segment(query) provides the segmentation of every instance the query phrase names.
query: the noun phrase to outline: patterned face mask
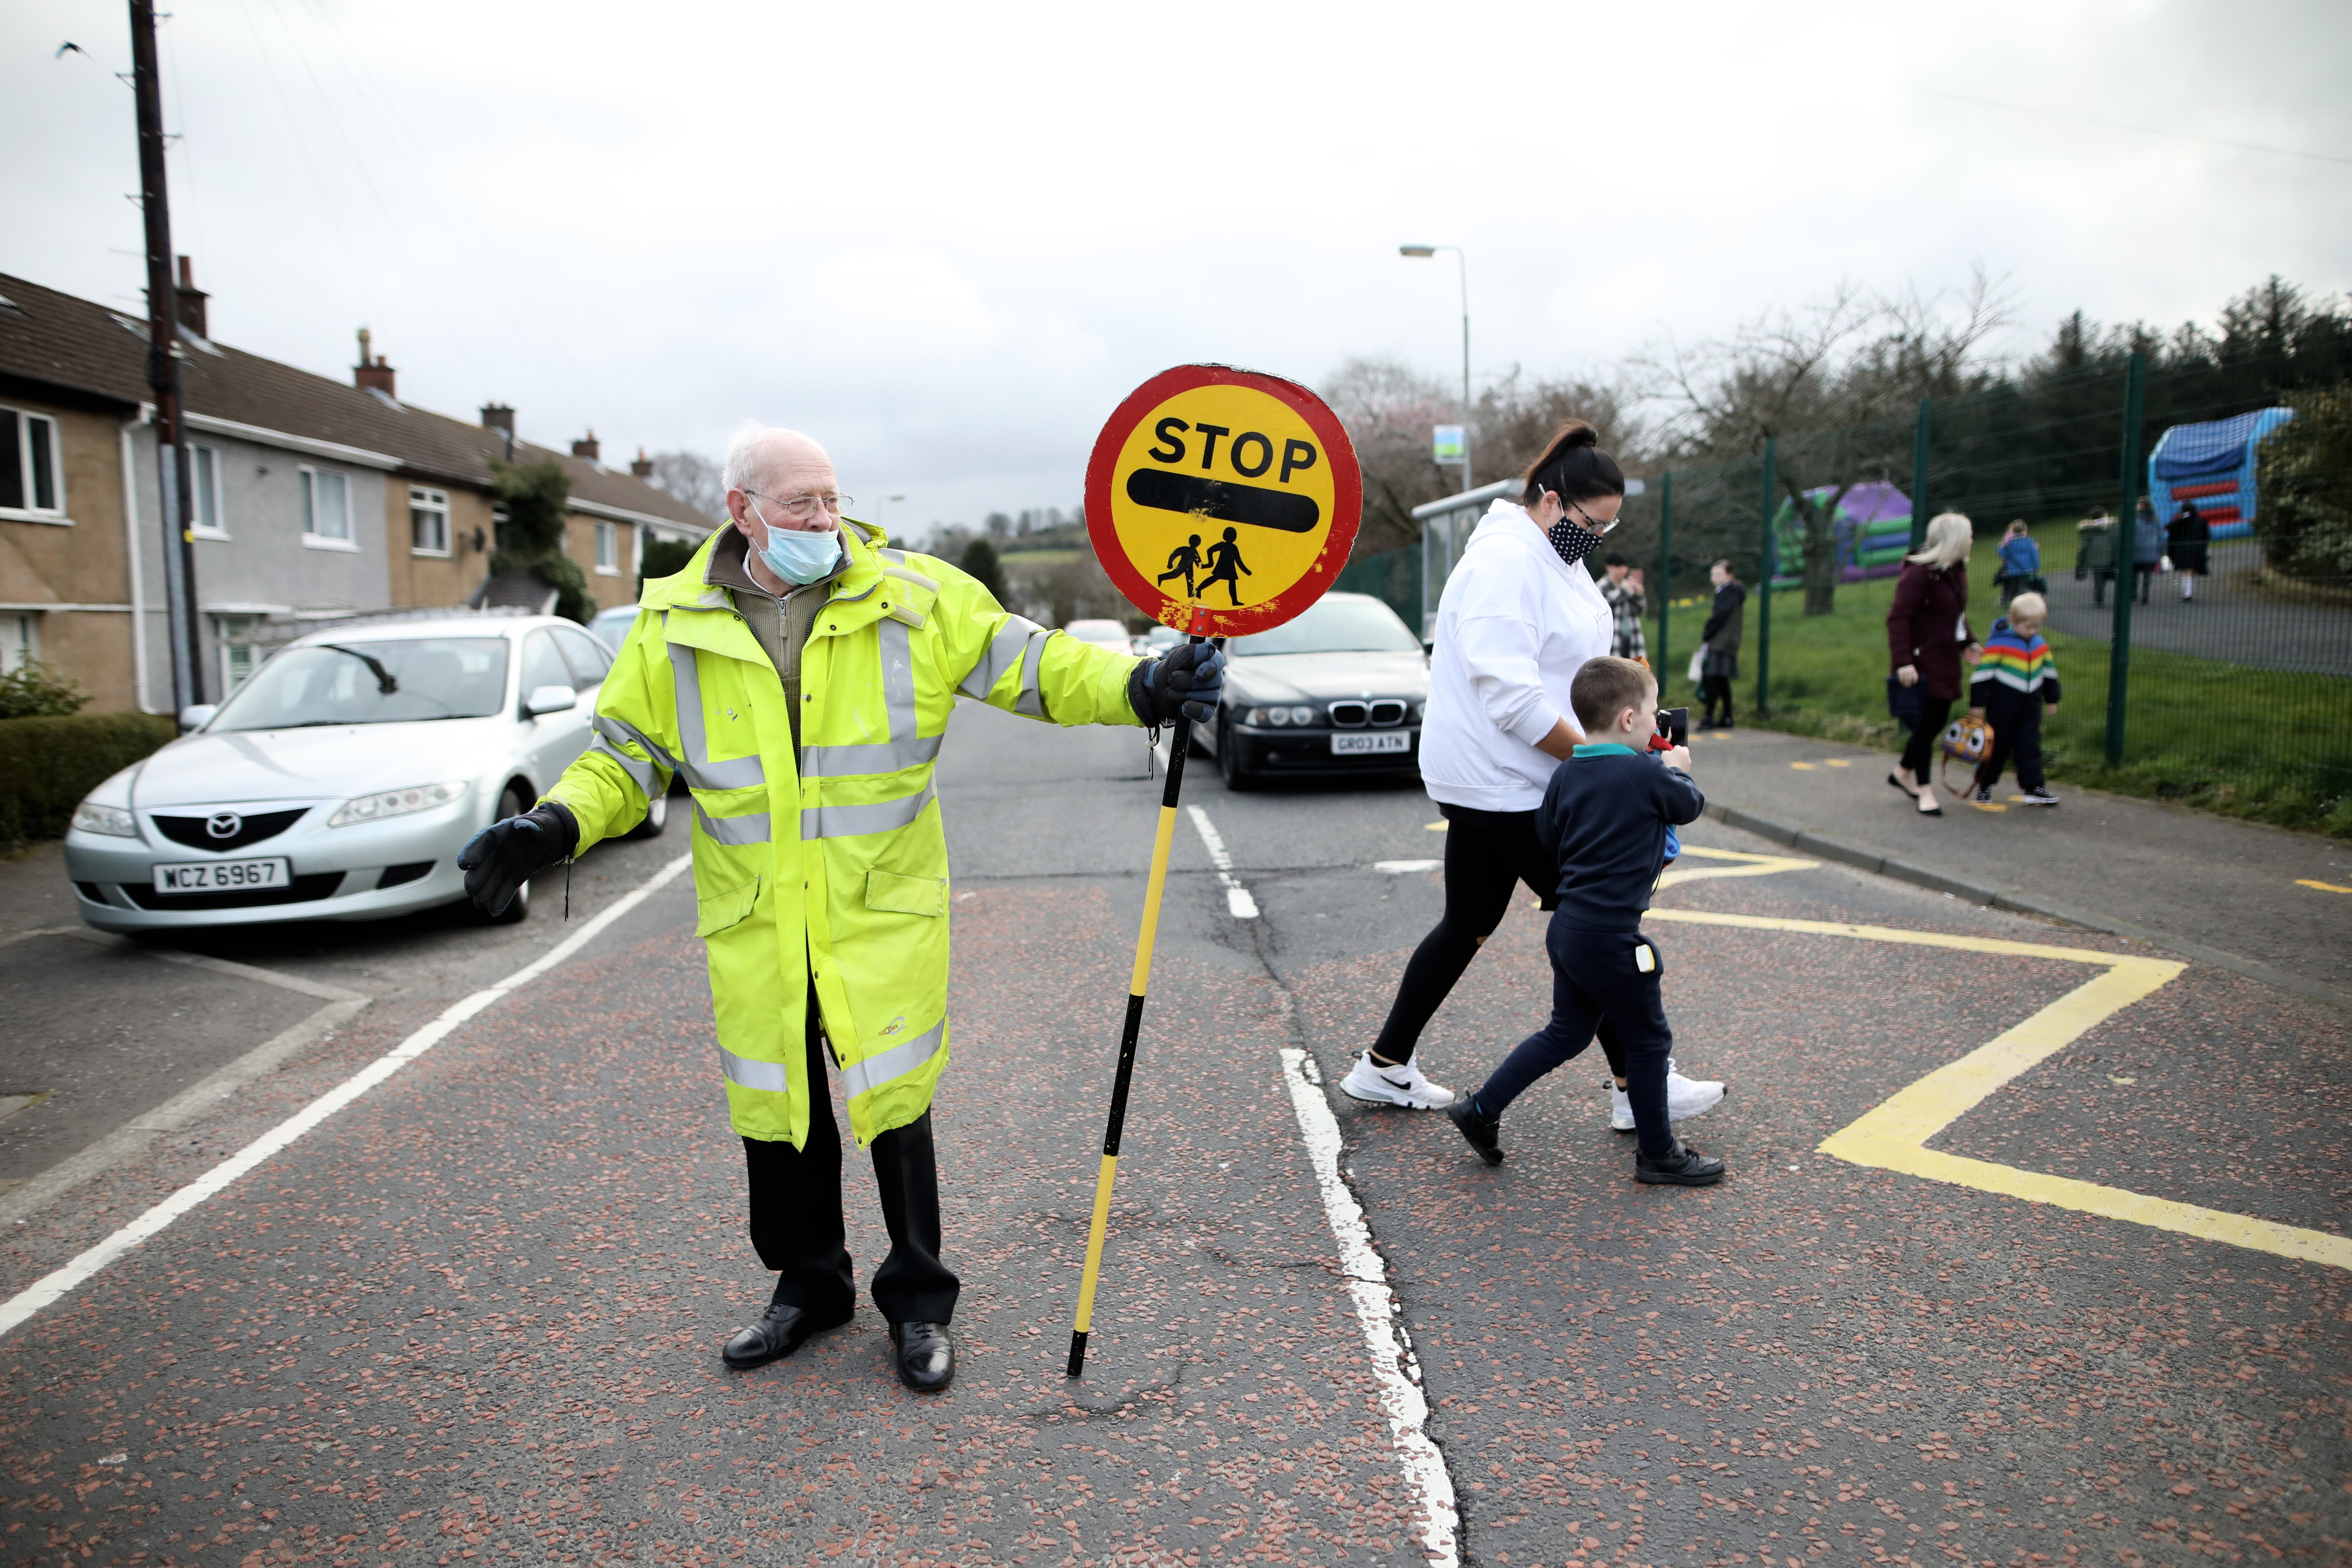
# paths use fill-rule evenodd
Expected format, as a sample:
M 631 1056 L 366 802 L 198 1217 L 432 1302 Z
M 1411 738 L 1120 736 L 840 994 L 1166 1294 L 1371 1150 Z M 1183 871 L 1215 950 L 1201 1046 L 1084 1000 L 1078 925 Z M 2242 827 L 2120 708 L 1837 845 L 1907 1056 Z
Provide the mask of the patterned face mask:
M 1601 544 L 1602 535 L 1580 527 L 1564 517 L 1547 531 L 1547 536 L 1557 552 L 1567 565 L 1575 566 Z

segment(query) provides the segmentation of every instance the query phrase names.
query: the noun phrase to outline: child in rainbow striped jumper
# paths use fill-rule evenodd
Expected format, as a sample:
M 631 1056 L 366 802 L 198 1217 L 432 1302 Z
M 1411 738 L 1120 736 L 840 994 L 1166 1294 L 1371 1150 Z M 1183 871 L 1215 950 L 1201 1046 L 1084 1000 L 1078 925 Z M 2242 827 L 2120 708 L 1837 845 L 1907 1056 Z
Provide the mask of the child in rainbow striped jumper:
M 2028 591 L 2013 597 L 2007 618 L 1996 621 L 1970 680 L 1971 712 L 1990 724 L 1994 738 L 1975 775 L 1975 800 L 1988 803 L 2006 766 L 2014 756 L 2023 805 L 2055 805 L 2059 798 L 2047 788 L 2042 768 L 2040 729 L 2043 708 L 2054 713 L 2060 701 L 2060 684 L 2051 649 L 2040 632 L 2048 610 L 2043 596 Z

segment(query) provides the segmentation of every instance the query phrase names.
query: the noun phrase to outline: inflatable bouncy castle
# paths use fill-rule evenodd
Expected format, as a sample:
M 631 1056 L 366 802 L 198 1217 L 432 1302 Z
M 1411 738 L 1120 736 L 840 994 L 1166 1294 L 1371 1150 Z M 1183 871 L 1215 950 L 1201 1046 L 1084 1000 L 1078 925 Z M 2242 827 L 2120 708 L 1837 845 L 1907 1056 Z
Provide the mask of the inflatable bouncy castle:
M 2183 501 L 2193 502 L 2216 540 L 2251 535 L 2256 512 L 2256 452 L 2262 441 L 2295 416 L 2290 407 L 2272 407 L 2219 421 L 2171 426 L 2158 441 L 2148 461 L 2149 489 L 2158 519 L 2169 521 Z
M 1903 491 L 1889 483 L 1865 482 L 1852 486 L 1839 500 L 1832 521 L 1840 581 L 1848 582 L 1897 575 L 1910 546 L 1912 505 Z M 1793 501 L 1783 500 L 1774 521 L 1777 553 L 1773 586 L 1780 589 L 1802 584 L 1805 521 Z M 1826 504 L 1837 489 L 1827 485 L 1805 492 L 1816 508 Z

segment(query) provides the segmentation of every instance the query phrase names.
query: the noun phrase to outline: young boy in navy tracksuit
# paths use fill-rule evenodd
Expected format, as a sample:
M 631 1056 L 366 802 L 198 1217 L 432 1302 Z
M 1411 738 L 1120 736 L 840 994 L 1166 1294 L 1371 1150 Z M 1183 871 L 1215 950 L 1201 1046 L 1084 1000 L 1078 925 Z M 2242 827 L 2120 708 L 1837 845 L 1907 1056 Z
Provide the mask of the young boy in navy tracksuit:
M 2041 721 L 2045 711 L 2055 713 L 2062 693 L 2053 653 L 2040 632 L 2047 613 L 2046 600 L 2039 594 L 2022 593 L 2012 600 L 2008 616 L 1995 622 L 1974 672 L 1970 688 L 1971 711 L 1990 726 L 1993 740 L 1974 777 L 1975 800 L 1987 804 L 2006 766 L 2013 756 L 2023 805 L 2055 805 L 2059 799 L 2047 786 L 2041 749 Z
M 1546 938 L 1554 973 L 1554 1007 L 1548 1025 L 1517 1046 L 1480 1088 L 1444 1110 L 1489 1166 L 1503 1162 L 1498 1121 L 1508 1104 L 1538 1079 L 1584 1050 L 1603 1017 L 1614 1024 L 1625 1051 L 1627 1088 L 1637 1128 L 1636 1178 L 1643 1183 L 1703 1185 L 1721 1180 L 1724 1163 L 1683 1146 L 1669 1124 L 1665 1086 L 1672 1036 L 1661 1005 L 1662 957 L 1638 926 L 1669 851 L 1673 827 L 1696 820 L 1705 799 L 1687 775 L 1690 752 L 1679 746 L 1659 757 L 1649 751 L 1658 686 L 1646 668 L 1629 659 L 1600 657 L 1582 665 L 1571 682 L 1570 703 L 1589 740 L 1554 771 L 1536 818 L 1538 836 L 1559 862 L 1558 904 Z

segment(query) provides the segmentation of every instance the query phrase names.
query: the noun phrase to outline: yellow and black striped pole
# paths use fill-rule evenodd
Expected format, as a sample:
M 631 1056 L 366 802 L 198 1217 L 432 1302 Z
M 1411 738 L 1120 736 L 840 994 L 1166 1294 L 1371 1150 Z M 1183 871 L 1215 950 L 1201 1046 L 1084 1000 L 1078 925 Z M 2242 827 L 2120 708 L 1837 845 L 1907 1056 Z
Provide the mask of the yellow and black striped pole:
M 1147 887 L 1100 1164 L 1066 1372 L 1071 1378 L 1082 1373 L 1107 1230 L 1108 1214 L 1156 934 L 1157 924 L 1176 820 L 1179 794 L 1192 722 L 1180 714 L 1175 724 Z M 1197 635 L 1190 639 L 1196 646 L 1206 640 Z

